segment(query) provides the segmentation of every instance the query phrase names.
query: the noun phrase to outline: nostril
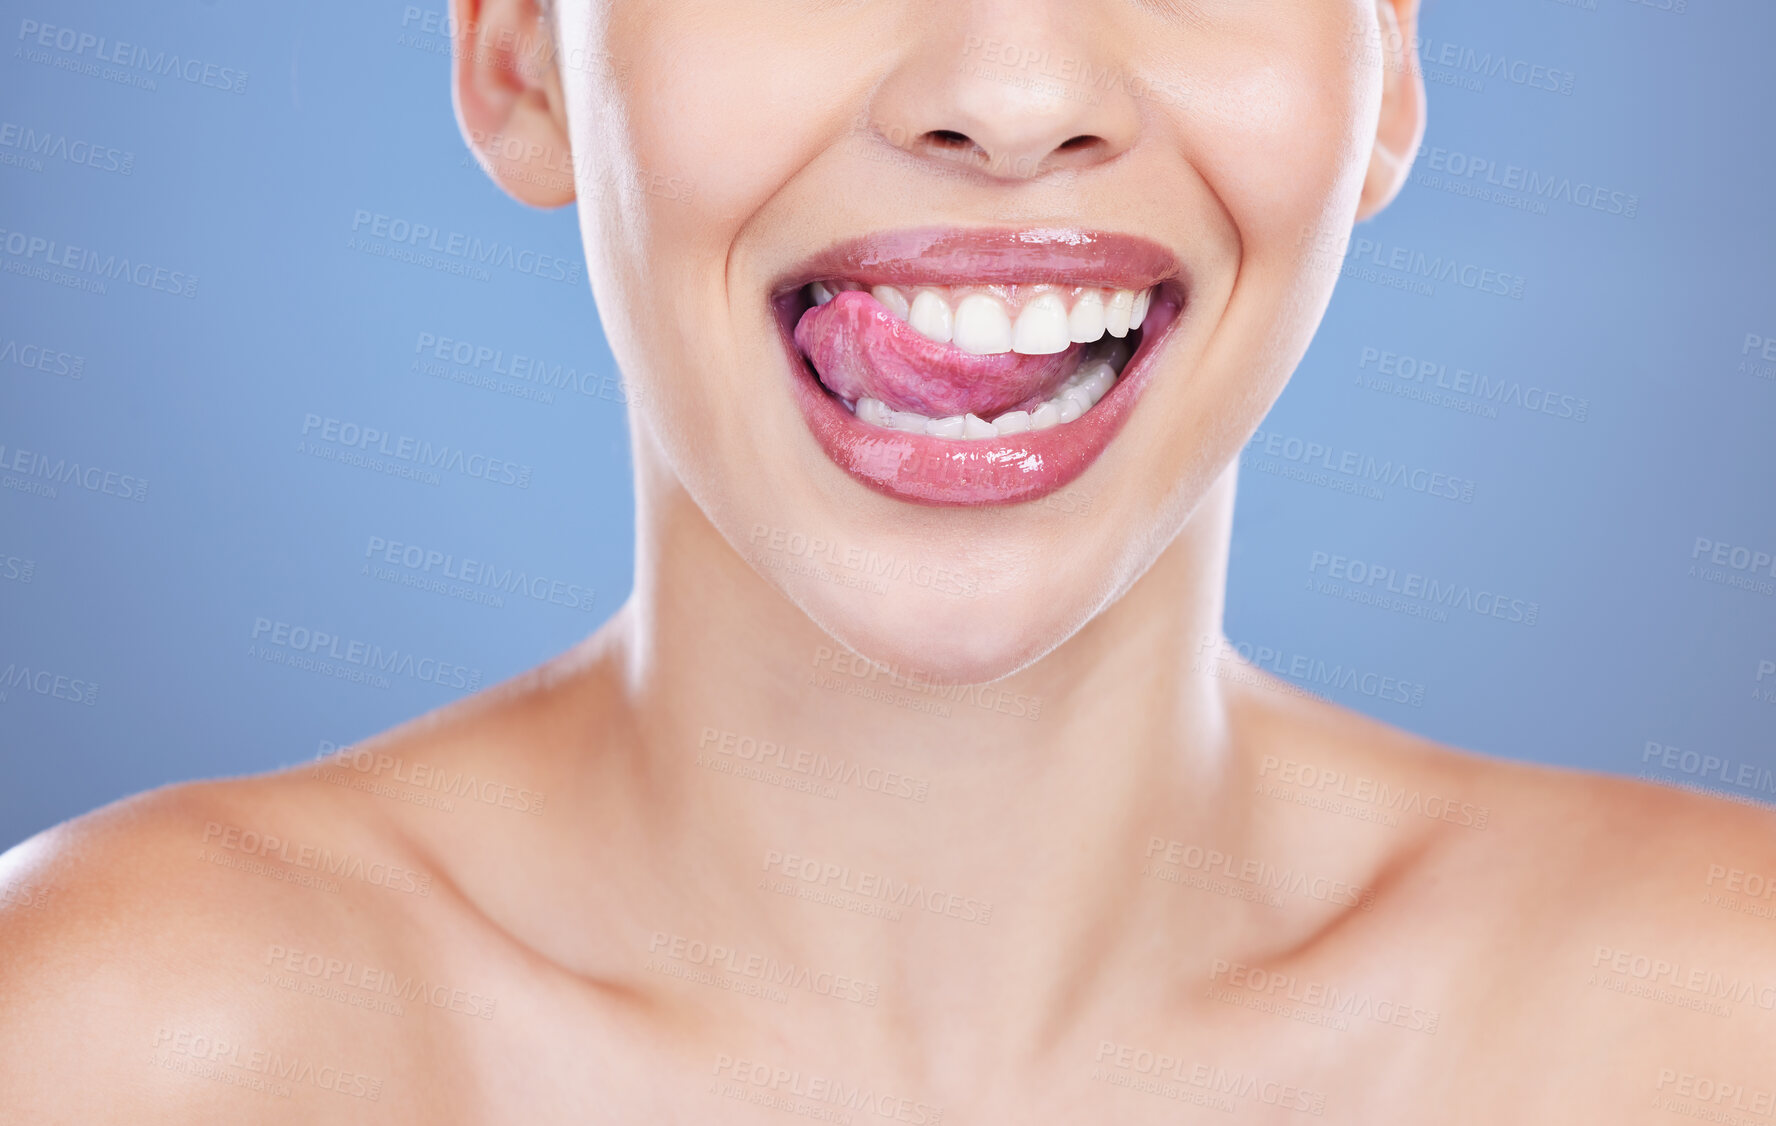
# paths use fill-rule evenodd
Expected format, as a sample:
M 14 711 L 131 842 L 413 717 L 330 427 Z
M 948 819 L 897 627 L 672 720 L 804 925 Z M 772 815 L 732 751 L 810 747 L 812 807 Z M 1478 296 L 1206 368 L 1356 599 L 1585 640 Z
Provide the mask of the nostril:
M 925 132 L 921 138 L 922 146 L 926 152 L 951 160 L 959 160 L 968 163 L 990 166 L 992 158 L 987 149 L 966 133 L 947 129 L 939 129 Z
M 1028 178 L 1057 167 L 1077 165 L 1081 160 L 1089 161 L 1112 148 L 1108 139 L 1096 134 L 1080 134 L 1070 137 L 1045 153 L 996 153 L 967 133 L 951 129 L 935 129 L 919 134 L 916 146 L 927 154 L 1022 178 Z

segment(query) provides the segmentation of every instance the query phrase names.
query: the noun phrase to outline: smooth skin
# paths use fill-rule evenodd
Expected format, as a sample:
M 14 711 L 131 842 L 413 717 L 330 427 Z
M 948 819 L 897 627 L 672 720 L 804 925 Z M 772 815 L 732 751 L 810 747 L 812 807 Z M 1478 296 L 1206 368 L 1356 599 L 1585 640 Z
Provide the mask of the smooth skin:
M 1776 1046 L 1776 916 L 1738 908 L 1776 872 L 1776 819 L 1763 810 L 1611 777 L 1511 764 L 1439 746 L 1303 694 L 1225 653 L 1221 626 L 1237 454 L 1286 382 L 1323 314 L 1352 224 L 1382 209 L 1403 185 L 1425 123 L 1412 0 L 854 0 L 558 0 L 456 0 L 455 111 L 488 172 L 525 204 L 578 206 L 597 308 L 634 398 L 637 578 L 631 601 L 589 640 L 540 669 L 361 744 L 356 760 L 154 790 L 57 827 L 0 856 L 0 1113 L 22 1122 L 780 1123 L 844 1111 L 856 1122 L 1109 1123 L 1243 1121 L 1667 1123 L 1702 1106 L 1768 1114 Z M 1059 504 L 931 510 L 869 493 L 825 459 L 795 410 L 766 282 L 828 243 L 878 229 L 944 225 L 1100 226 L 1161 240 L 1189 264 L 1192 303 L 1127 427 Z M 870 589 L 796 555 L 795 534 L 915 565 Z M 991 693 L 934 704 L 933 683 L 995 681 Z M 470 777 L 446 809 L 425 782 Z M 886 918 L 882 889 L 923 889 Z M 787 748 L 762 772 L 749 756 L 761 741 Z

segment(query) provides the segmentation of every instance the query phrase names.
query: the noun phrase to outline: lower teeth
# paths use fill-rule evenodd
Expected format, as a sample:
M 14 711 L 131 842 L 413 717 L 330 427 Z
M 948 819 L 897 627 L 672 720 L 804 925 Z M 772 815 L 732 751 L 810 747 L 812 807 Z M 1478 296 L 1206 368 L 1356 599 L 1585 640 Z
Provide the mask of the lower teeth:
M 1043 430 L 1074 421 L 1102 399 L 1115 384 L 1132 351 L 1128 341 L 1115 339 L 1090 347 L 1078 370 L 1065 380 L 1048 400 L 1033 410 L 1013 410 L 989 422 L 972 413 L 933 419 L 915 412 L 894 410 L 881 400 L 862 396 L 855 404 L 845 403 L 860 421 L 881 428 L 950 439 L 985 440 L 1018 433 Z

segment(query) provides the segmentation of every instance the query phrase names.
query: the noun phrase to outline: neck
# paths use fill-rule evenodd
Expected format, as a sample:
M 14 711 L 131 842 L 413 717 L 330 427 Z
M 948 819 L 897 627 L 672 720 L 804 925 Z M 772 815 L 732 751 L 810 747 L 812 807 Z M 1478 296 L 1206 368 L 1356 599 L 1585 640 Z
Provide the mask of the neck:
M 1235 477 L 1230 468 L 1151 569 L 1087 627 L 1029 668 L 987 687 L 960 685 L 850 655 L 734 553 L 656 457 L 640 456 L 636 590 L 618 625 L 627 698 L 639 750 L 633 776 L 651 838 L 646 847 L 699 911 L 702 939 L 876 984 L 883 1025 L 906 1027 L 959 1001 L 1036 1041 L 1080 1015 L 1075 1006 L 1095 977 L 1127 978 L 1194 943 L 1224 946 L 1251 906 L 1224 897 L 1196 896 L 1141 874 L 1153 837 L 1228 847 L 1246 832 L 1224 686 L 1202 656 L 1219 641 Z

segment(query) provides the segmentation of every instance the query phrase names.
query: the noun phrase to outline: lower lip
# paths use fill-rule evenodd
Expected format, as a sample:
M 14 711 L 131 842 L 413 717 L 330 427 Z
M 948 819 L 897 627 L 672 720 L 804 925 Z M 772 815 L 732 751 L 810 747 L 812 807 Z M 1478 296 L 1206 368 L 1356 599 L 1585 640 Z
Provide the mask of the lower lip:
M 1038 431 L 985 440 L 955 440 L 890 430 L 861 422 L 818 383 L 779 318 L 780 332 L 796 370 L 792 382 L 796 400 L 817 442 L 833 462 L 867 487 L 896 499 L 931 506 L 979 506 L 1017 503 L 1039 499 L 1069 485 L 1096 461 L 1122 427 L 1151 376 L 1157 354 L 1177 322 L 1181 306 L 1178 296 L 1163 287 L 1155 296 L 1145 321 L 1142 342 L 1104 398 L 1073 422 Z

